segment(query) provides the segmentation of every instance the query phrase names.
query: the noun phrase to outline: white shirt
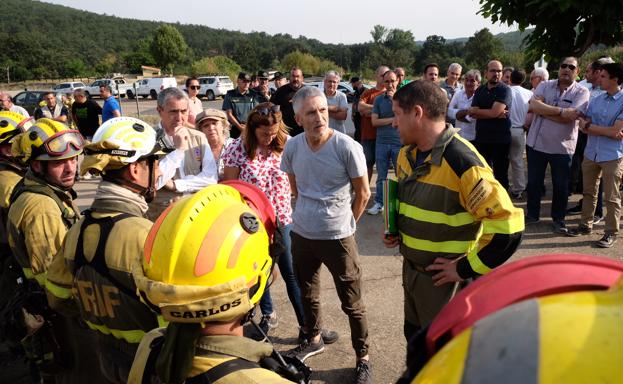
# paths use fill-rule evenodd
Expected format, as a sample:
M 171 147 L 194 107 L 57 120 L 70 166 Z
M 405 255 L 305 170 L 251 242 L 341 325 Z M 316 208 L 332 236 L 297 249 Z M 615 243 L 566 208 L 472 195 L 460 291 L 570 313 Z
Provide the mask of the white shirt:
M 336 90 L 336 93 L 332 96 L 326 96 L 327 100 L 327 104 L 330 106 L 336 106 L 340 109 L 348 109 L 348 104 L 346 96 L 342 91 Z M 329 125 L 330 127 L 343 133 L 345 133 L 346 128 L 345 127 L 345 120 L 339 120 L 329 117 Z
M 457 119 L 456 116 L 457 112 L 461 110 L 466 110 L 471 108 L 473 96 L 468 98 L 465 89 L 460 89 L 456 91 L 449 104 L 447 114 L 448 118 L 455 121 L 455 127 L 460 129 L 459 135 L 467 140 L 471 141 L 475 140 L 476 134 L 475 127 L 477 121 L 466 116 L 466 119 L 471 120 L 471 122 L 464 122 Z
M 218 172 L 214 158 L 209 145 L 206 139 L 206 144 L 201 146 L 202 156 L 202 163 L 201 172 L 196 175 L 186 175 L 184 172 L 184 151 L 177 149 L 168 154 L 159 161 L 159 168 L 162 175 L 158 179 L 156 185 L 156 189 L 160 189 L 170 180 L 173 178 L 179 168 L 181 178 L 173 180 L 177 191 L 185 193 L 193 193 L 209 185 L 218 183 Z M 173 137 L 165 134 L 164 139 L 165 143 L 172 146 L 173 141 Z
M 529 107 L 529 101 L 532 97 L 533 93 L 519 85 L 511 85 L 512 102 L 510 111 L 509 112 L 511 123 L 511 127 L 515 128 L 519 127 L 523 128 L 525 122 Z
M 30 117 L 29 112 L 28 114 L 27 110 L 22 107 L 17 105 L 13 105 L 10 109 L 11 112 L 19 113 L 20 114 L 27 117 Z

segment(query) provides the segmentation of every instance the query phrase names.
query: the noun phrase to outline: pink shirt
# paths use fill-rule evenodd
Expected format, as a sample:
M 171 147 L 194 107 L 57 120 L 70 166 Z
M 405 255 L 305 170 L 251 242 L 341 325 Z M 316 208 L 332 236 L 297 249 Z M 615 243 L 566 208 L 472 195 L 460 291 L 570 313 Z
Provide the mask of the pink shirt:
M 202 103 L 200 99 L 198 98 L 194 98 L 196 99 L 189 98 L 189 107 L 188 122 L 192 124 L 195 124 L 195 119 L 197 115 L 203 111 Z
M 238 138 L 229 145 L 222 157 L 225 167 L 236 167 L 240 169 L 239 179 L 259 187 L 266 194 L 275 210 L 281 225 L 286 225 L 292 223 L 291 190 L 287 174 L 280 169 L 281 161 L 281 154 L 277 154 L 272 151 L 267 157 L 257 153 L 253 161 L 250 160 L 245 151 L 243 144 L 242 139 Z

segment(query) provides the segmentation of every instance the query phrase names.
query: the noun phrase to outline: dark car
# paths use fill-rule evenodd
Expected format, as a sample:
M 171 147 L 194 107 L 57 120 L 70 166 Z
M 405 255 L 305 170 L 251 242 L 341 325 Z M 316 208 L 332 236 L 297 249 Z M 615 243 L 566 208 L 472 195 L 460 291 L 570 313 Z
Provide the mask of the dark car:
M 34 115 L 34 111 L 39 105 L 42 100 L 44 95 L 50 91 L 22 91 L 14 96 L 12 99 L 14 104 L 22 107 L 27 110 L 30 115 Z

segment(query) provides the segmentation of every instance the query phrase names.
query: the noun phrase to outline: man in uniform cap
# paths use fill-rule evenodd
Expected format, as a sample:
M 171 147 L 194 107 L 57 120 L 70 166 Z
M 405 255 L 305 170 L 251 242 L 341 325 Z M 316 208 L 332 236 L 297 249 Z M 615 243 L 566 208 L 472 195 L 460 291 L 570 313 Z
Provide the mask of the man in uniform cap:
M 249 89 L 251 80 L 251 78 L 246 72 L 240 72 L 237 79 L 237 86 L 235 89 L 228 91 L 224 98 L 222 108 L 227 114 L 231 127 L 230 134 L 232 138 L 238 138 L 245 128 L 247 116 L 252 109 L 261 102 L 256 93 Z

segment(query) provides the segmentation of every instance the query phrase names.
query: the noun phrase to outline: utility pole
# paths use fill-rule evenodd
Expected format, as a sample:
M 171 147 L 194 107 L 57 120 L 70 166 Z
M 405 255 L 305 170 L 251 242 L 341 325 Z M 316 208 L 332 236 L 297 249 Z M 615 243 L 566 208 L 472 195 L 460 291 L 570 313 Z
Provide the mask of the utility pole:
M 10 67 L 8 66 L 6 67 L 7 73 L 7 84 L 10 84 Z

